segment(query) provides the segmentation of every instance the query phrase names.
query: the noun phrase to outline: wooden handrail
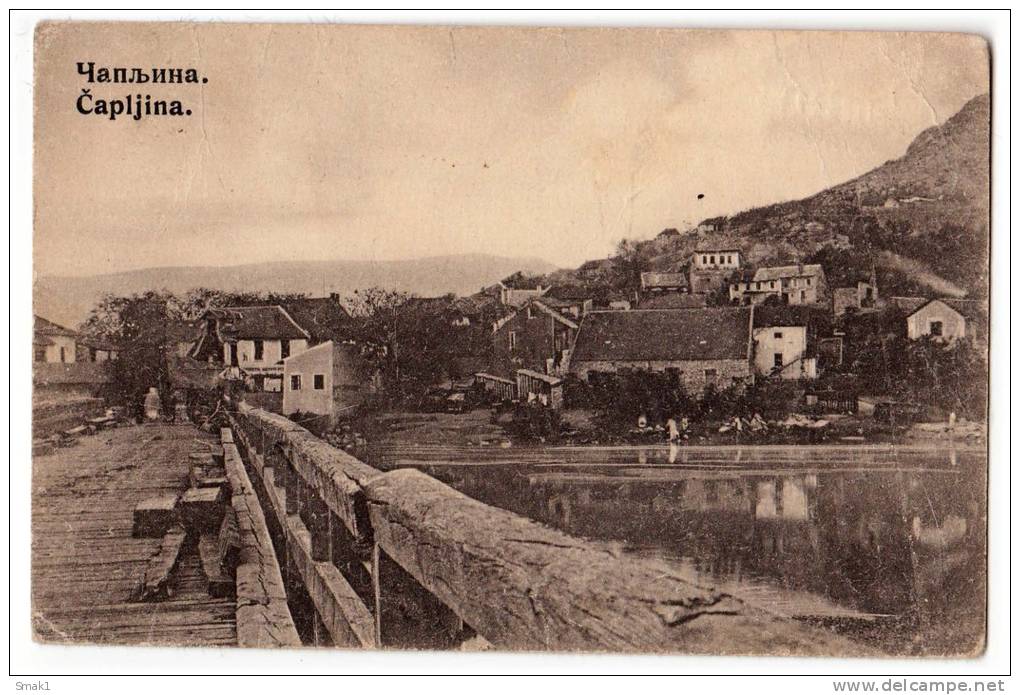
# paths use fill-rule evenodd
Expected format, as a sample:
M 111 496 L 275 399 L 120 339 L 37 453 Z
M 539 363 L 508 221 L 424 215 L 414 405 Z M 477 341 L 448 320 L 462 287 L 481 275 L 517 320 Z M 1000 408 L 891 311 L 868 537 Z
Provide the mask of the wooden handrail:
M 288 543 L 296 543 L 302 578 L 335 642 L 357 646 L 384 646 L 378 607 L 388 588 L 380 579 L 380 556 L 393 561 L 475 633 L 499 648 L 511 650 L 662 652 L 736 654 L 861 655 L 869 650 L 830 632 L 772 615 L 738 598 L 695 581 L 662 562 L 621 555 L 613 545 L 577 539 L 520 516 L 473 500 L 420 471 L 409 469 L 381 472 L 329 445 L 282 417 L 241 404 L 234 418 L 241 450 L 248 449 L 249 464 L 267 473 L 265 483 L 274 495 L 288 499 L 275 501 L 288 524 Z M 339 554 L 357 557 L 373 578 L 375 605 L 361 599 L 341 573 L 334 572 Z M 336 548 L 338 524 L 355 548 Z M 368 614 L 375 614 L 375 638 L 366 636 Z M 281 487 L 280 475 L 295 477 Z M 328 543 L 315 542 L 316 536 L 330 538 Z M 357 640 L 343 639 L 346 633 L 356 634 Z

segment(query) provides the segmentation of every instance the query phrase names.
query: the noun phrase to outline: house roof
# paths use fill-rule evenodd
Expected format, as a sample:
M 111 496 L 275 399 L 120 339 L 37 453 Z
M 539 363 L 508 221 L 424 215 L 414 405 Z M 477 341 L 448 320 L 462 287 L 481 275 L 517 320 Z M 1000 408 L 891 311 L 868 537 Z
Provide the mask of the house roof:
M 769 281 L 795 277 L 813 277 L 823 275 L 824 273 L 820 264 L 797 264 L 793 265 L 766 267 L 758 268 L 753 277 L 753 281 Z
M 754 316 L 753 320 L 755 328 L 790 326 L 803 326 L 818 325 L 825 322 L 829 317 L 829 312 L 825 309 L 804 305 L 766 306 L 762 305 L 754 308 Z
M 709 254 L 732 253 L 741 253 L 740 249 L 734 248 L 700 248 L 694 250 L 691 254 Z
M 896 296 L 890 297 L 886 300 L 890 306 L 909 315 L 914 313 L 920 307 L 928 303 L 931 299 L 924 297 L 911 297 Z
M 977 300 L 973 300 L 942 298 L 935 298 L 924 301 L 906 315 L 908 318 L 919 312 L 923 308 L 935 302 L 940 302 L 958 313 L 966 319 L 977 320 L 983 320 L 987 314 L 987 310 L 982 302 Z
M 650 272 L 641 272 L 641 283 L 643 287 L 673 287 L 688 286 L 686 274 L 678 272 Z
M 76 337 L 76 332 L 72 330 L 57 324 L 37 315 L 34 315 L 34 332 L 44 335 L 55 336 Z
M 349 337 L 352 327 L 352 318 L 345 308 L 341 306 L 336 298 L 325 297 L 290 300 L 281 304 L 282 307 L 298 326 L 307 331 L 314 342 L 339 339 Z
M 591 298 L 592 294 L 591 290 L 581 286 L 575 285 L 557 285 L 552 288 L 544 295 L 544 299 L 573 300 L 574 302 L 583 301 Z
M 218 323 L 218 331 L 222 339 L 292 339 L 311 338 L 310 333 L 299 326 L 287 312 L 279 305 L 231 307 L 208 309 L 205 316 L 215 318 Z
M 665 310 L 598 311 L 587 314 L 580 326 L 571 358 L 571 362 L 596 361 L 683 361 L 729 359 L 747 359 L 749 354 L 751 309 L 747 307 L 731 307 Z
M 638 308 L 643 309 L 681 309 L 706 307 L 707 297 L 702 294 L 687 294 L 667 293 L 653 295 L 643 298 L 639 303 Z

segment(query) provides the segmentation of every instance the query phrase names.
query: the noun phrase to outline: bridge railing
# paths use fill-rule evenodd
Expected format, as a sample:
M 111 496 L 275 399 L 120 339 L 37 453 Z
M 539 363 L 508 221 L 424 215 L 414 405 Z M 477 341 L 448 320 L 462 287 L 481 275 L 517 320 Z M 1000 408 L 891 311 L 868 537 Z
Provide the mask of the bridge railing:
M 417 470 L 379 471 L 334 448 L 286 418 L 241 404 L 232 419 L 235 441 L 260 490 L 267 518 L 274 518 L 286 584 L 306 594 L 316 614 L 312 630 L 315 643 L 354 647 L 472 648 L 492 645 L 501 649 L 736 654 L 861 654 L 863 649 L 821 629 L 780 618 L 680 574 L 662 562 L 621 555 L 615 546 L 577 539 L 514 514 L 476 501 Z

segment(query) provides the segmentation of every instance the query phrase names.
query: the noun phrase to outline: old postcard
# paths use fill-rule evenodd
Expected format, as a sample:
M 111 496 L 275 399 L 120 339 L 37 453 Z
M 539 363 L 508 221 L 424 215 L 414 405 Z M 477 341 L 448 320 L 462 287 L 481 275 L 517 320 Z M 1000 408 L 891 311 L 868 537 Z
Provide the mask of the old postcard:
M 46 21 L 35 30 L 32 562 L 32 633 L 43 643 L 763 655 L 975 657 L 986 648 L 990 147 L 989 47 L 978 35 L 934 33 Z

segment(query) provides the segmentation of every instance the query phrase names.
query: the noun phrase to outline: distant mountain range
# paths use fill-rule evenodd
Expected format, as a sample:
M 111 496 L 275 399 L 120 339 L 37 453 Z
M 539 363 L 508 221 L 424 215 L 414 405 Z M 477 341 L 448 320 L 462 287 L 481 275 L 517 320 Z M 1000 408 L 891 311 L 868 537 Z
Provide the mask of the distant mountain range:
M 990 100 L 987 94 L 974 97 L 946 122 L 920 132 L 901 158 L 892 160 L 856 178 L 800 200 L 774 204 L 704 221 L 696 230 L 662 242 L 646 242 L 656 270 L 675 269 L 697 248 L 740 248 L 750 264 L 803 260 L 826 246 L 845 249 L 875 264 L 890 292 L 933 292 L 939 294 L 987 294 L 988 276 L 990 136 Z
M 393 261 L 292 261 L 251 264 L 223 267 L 180 267 L 150 268 L 103 275 L 77 277 L 49 276 L 37 278 L 34 291 L 34 313 L 66 326 L 73 327 L 85 319 L 98 300 L 106 293 L 125 295 L 155 289 L 183 292 L 193 288 L 204 287 L 228 291 L 299 292 L 318 297 L 333 291 L 345 296 L 355 290 L 375 286 L 404 291 L 421 296 L 434 296 L 451 292 L 463 295 L 471 294 L 519 270 L 527 274 L 541 274 L 556 270 L 551 263 L 535 258 L 511 258 L 482 254 L 466 254 Z

